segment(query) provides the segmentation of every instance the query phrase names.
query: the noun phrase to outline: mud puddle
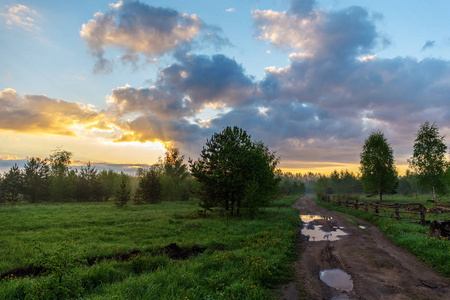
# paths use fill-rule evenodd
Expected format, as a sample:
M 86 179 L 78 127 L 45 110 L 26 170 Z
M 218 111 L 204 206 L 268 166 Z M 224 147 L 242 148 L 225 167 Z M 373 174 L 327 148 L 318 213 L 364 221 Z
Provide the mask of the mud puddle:
M 332 218 L 330 217 L 318 215 L 299 215 L 304 225 L 301 231 L 302 239 L 308 241 L 335 241 L 339 240 L 342 236 L 349 235 L 341 229 L 343 227 L 335 226 L 331 223 Z
M 320 272 L 320 279 L 324 282 L 329 286 L 341 291 L 351 291 L 353 288 L 353 282 L 350 275 L 347 273 L 339 269 L 330 269 L 328 270 L 324 270 Z

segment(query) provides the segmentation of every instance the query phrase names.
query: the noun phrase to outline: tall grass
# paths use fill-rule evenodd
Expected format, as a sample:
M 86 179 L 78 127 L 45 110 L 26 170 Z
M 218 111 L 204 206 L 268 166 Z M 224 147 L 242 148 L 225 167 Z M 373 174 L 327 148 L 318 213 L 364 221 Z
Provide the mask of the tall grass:
M 394 219 L 383 218 L 375 216 L 373 213 L 366 213 L 363 211 L 358 211 L 320 201 L 316 199 L 317 203 L 325 208 L 342 212 L 365 220 L 376 226 L 388 237 L 396 244 L 407 250 L 429 265 L 441 274 L 448 277 L 450 276 L 450 243 L 448 238 L 437 239 L 428 235 L 429 227 L 425 226 L 406 220 L 402 220 L 398 221 Z M 385 201 L 389 203 L 401 203 L 412 202 L 407 199 L 393 197 Z M 448 214 L 442 215 L 434 215 L 432 219 L 448 219 Z
M 85 264 L 76 265 L 71 272 L 79 281 L 84 299 L 246 299 L 268 299 L 277 285 L 287 280 L 289 266 L 294 258 L 297 229 L 300 221 L 296 212 L 291 206 L 297 197 L 289 197 L 277 201 L 253 219 L 229 217 L 198 218 L 195 213 L 198 207 L 195 202 L 171 202 L 154 205 L 130 206 L 118 208 L 111 203 L 46 205 L 0 206 L 0 273 L 16 267 L 29 265 L 42 259 L 42 252 L 50 252 L 65 243 L 70 244 L 70 257 L 85 258 L 110 255 L 135 249 L 142 250 L 143 254 L 125 262 L 103 261 L 90 267 Z M 51 275 L 32 278 L 11 279 L 0 281 L 0 299 L 22 299 L 33 294 L 37 298 L 46 286 Z M 207 248 L 204 253 L 186 260 L 173 260 L 157 252 L 170 243 L 176 243 L 182 248 L 189 248 L 195 245 Z

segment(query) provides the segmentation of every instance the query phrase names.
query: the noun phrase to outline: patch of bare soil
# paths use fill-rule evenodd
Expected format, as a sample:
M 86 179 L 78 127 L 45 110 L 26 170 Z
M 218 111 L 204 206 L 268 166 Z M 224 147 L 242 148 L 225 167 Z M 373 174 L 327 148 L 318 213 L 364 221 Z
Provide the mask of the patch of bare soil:
M 167 255 L 169 258 L 177 260 L 183 260 L 188 258 L 192 256 L 196 256 L 202 253 L 206 250 L 206 247 L 200 247 L 195 245 L 191 248 L 183 249 L 179 247 L 176 243 L 171 243 L 159 251 L 153 254 L 160 255 Z M 31 264 L 27 266 L 15 268 L 0 274 L 0 280 L 4 279 L 15 278 L 20 278 L 30 276 L 37 276 L 42 275 L 46 270 L 42 267 Z M 91 266 L 104 260 L 127 261 L 136 256 L 144 254 L 139 250 L 130 250 L 132 251 L 106 256 L 99 256 L 88 258 L 86 259 L 87 265 Z M 76 259 L 75 261 L 81 263 L 81 260 Z
M 427 265 L 403 249 L 395 245 L 382 234 L 380 230 L 366 221 L 350 216 L 348 216 L 359 224 L 354 224 L 344 218 L 345 214 L 328 210 L 317 205 L 311 196 L 305 196 L 297 201 L 294 205 L 301 215 L 319 215 L 332 217 L 328 220 L 320 220 L 321 229 L 325 231 L 338 227 L 349 234 L 336 241 L 308 241 L 299 237 L 299 260 L 294 263 L 295 273 L 295 281 L 290 283 L 283 289 L 281 299 L 285 300 L 298 299 L 450 299 L 450 279 L 439 275 Z M 343 291 L 329 286 L 320 279 L 320 271 L 329 269 L 339 269 L 351 275 L 354 288 L 350 291 Z M 361 229 L 358 225 L 365 225 L 367 229 Z

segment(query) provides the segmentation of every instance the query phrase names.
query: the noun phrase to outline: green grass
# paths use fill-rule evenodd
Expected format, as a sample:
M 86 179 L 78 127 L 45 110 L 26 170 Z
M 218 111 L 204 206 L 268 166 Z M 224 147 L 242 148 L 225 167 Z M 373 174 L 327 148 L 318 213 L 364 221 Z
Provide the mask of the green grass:
M 70 274 L 62 279 L 67 281 L 76 279 L 82 291 L 80 297 L 87 299 L 259 299 L 271 298 L 275 287 L 289 279 L 289 266 L 295 255 L 296 235 L 300 220 L 296 211 L 290 207 L 297 197 L 289 197 L 277 201 L 254 219 L 230 217 L 197 218 L 195 213 L 199 206 L 194 202 L 171 202 L 155 205 L 129 205 L 122 209 L 115 207 L 112 203 L 0 206 L 0 274 L 10 269 L 42 261 L 43 253 L 50 253 L 49 257 L 60 261 L 63 251 L 69 258 L 85 258 L 110 255 L 135 249 L 142 250 L 143 254 L 125 262 L 103 261 L 90 267 L 84 264 L 71 265 Z M 51 275 L 29 278 L 2 280 L 0 284 L 0 299 L 23 299 L 27 297 L 49 297 L 57 267 Z M 207 248 L 204 253 L 186 260 L 173 260 L 155 253 L 170 243 L 176 243 L 182 248 L 189 248 L 195 245 Z
M 316 199 L 317 203 L 325 208 L 342 212 L 368 221 L 377 227 L 396 244 L 402 247 L 415 255 L 420 259 L 425 262 L 441 274 L 450 278 L 450 244 L 449 240 L 445 238 L 439 239 L 432 237 L 428 235 L 429 226 L 425 226 L 405 220 L 398 221 L 394 219 L 382 218 L 378 217 L 371 213 L 366 213 L 363 211 L 358 211 L 329 203 L 319 201 Z M 402 203 L 411 202 L 409 199 L 391 198 L 392 203 Z M 432 217 L 431 219 L 449 219 L 449 214 L 443 214 Z M 426 218 L 429 219 L 429 213 Z
M 415 194 L 407 196 L 400 195 L 396 194 L 397 195 L 383 195 L 383 203 L 392 203 L 390 204 L 399 203 L 421 203 L 428 207 L 432 206 L 431 202 L 427 202 L 427 200 L 432 200 L 432 196 L 428 194 L 423 194 L 417 195 Z M 437 196 L 436 204 L 450 203 L 450 195 L 446 195 L 444 196 Z M 376 195 L 371 197 L 362 197 L 360 198 L 370 202 L 374 202 L 378 201 L 378 196 Z

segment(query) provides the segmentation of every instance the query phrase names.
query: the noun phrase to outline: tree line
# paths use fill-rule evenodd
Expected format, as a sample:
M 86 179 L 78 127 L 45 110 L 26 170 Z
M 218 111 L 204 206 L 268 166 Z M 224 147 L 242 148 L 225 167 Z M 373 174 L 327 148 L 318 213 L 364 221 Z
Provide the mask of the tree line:
M 247 132 L 237 127 L 226 127 L 222 132 L 216 133 L 208 140 L 197 160 L 189 159 L 189 165 L 184 163 L 184 158 L 177 147 L 167 148 L 164 157 L 156 164 L 147 168 L 139 168 L 134 176 L 109 170 L 98 171 L 90 162 L 79 169 L 71 167 L 72 152 L 60 149 L 55 150 L 45 159 L 33 157 L 27 160 L 22 170 L 16 164 L 0 177 L 0 201 L 15 203 L 23 200 L 31 203 L 46 202 L 89 201 L 106 201 L 113 199 L 118 206 L 126 205 L 131 199 L 137 204 L 187 200 L 193 195 L 200 200 L 200 205 L 205 213 L 214 209 L 220 209 L 232 215 L 248 214 L 253 216 L 261 207 L 266 206 L 280 194 L 304 193 L 304 186 L 302 182 L 278 173 L 276 168 L 280 159 L 261 141 L 253 141 Z
M 394 164 L 393 150 L 381 131 L 372 132 L 365 141 L 360 157 L 360 174 L 355 174 L 346 170 L 333 172 L 328 176 L 312 173 L 300 174 L 284 173 L 277 169 L 280 159 L 261 141 L 253 141 L 246 131 L 237 127 L 228 127 L 208 139 L 197 160 L 189 159 L 189 165 L 184 163 L 184 157 L 176 147 L 168 148 L 163 157 L 154 165 L 147 168 L 139 168 L 134 176 L 109 170 L 98 171 L 90 162 L 78 169 L 70 167 L 73 153 L 57 148 L 45 159 L 34 157 L 27 160 L 22 170 L 16 164 L 8 171 L 0 175 L 0 202 L 16 203 L 22 200 L 30 202 L 103 201 L 114 200 L 118 206 L 124 206 L 132 199 L 136 204 L 188 200 L 193 196 L 198 198 L 204 213 L 218 208 L 230 214 L 246 214 L 253 215 L 262 207 L 266 206 L 281 194 L 288 195 L 317 192 L 321 193 L 358 194 L 364 192 L 379 195 L 380 202 L 384 193 L 400 193 L 405 194 L 432 192 L 434 200 L 436 194 L 446 193 L 450 185 L 450 169 L 445 157 L 447 147 L 436 125 L 425 122 L 420 127 L 415 139 L 413 155 L 409 161 L 411 169 L 405 176 L 399 177 Z
M 66 202 L 107 201 L 114 198 L 118 206 L 125 205 L 128 201 L 133 200 L 138 204 L 145 203 L 154 203 L 164 200 L 168 201 L 187 200 L 193 188 L 190 176 L 177 148 L 168 148 L 163 159 L 155 165 L 145 169 L 140 167 L 134 176 L 123 173 L 118 173 L 111 169 L 99 171 L 90 161 L 78 169 L 71 167 L 73 153 L 62 149 L 56 149 L 46 158 L 31 157 L 25 163 L 22 169 L 16 164 L 7 172 L 0 174 L 0 202 L 16 203 L 20 201 L 26 201 L 31 203 L 48 202 Z

